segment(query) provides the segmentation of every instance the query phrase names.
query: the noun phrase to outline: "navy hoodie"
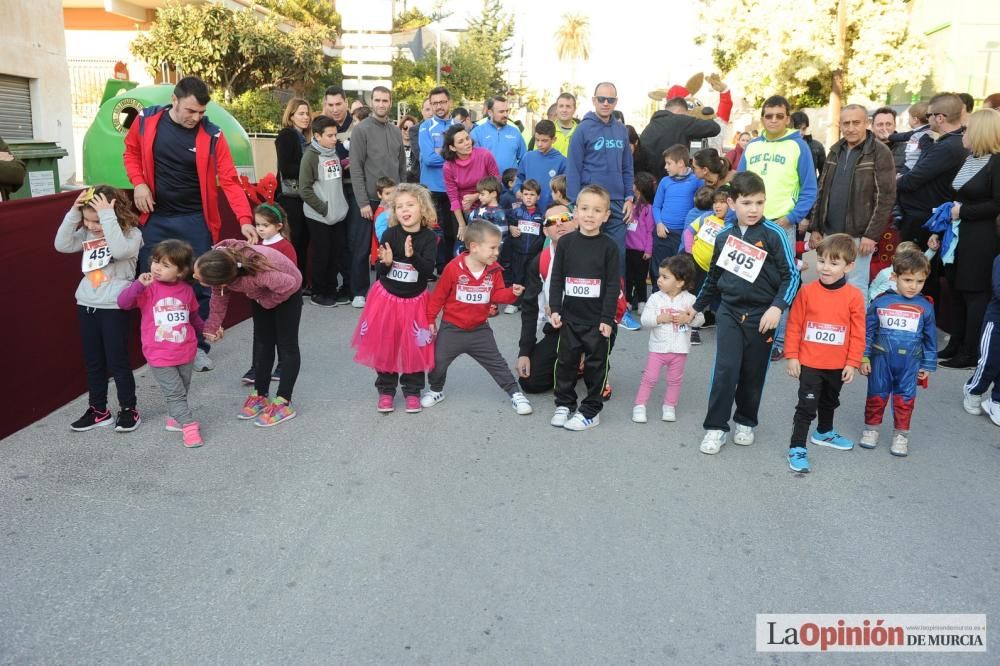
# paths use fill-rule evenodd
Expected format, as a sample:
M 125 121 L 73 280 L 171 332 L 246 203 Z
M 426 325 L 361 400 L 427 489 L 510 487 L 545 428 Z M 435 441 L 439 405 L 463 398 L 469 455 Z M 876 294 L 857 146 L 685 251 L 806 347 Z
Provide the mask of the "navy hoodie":
M 567 193 L 570 200 L 574 202 L 582 186 L 593 184 L 599 185 L 608 190 L 612 201 L 621 201 L 633 198 L 633 161 L 626 126 L 612 117 L 607 124 L 602 122 L 594 112 L 588 112 L 570 139 L 569 155 L 566 169 Z

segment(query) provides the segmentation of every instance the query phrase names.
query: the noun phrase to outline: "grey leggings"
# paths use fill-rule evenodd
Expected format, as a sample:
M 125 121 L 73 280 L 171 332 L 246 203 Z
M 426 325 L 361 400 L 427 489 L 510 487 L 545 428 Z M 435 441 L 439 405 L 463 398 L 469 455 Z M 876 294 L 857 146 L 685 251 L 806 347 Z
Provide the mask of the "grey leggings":
M 160 386 L 166 400 L 169 415 L 181 425 L 185 425 L 194 422 L 193 414 L 188 403 L 187 397 L 193 369 L 193 362 L 178 366 L 160 367 L 151 367 L 154 377 Z

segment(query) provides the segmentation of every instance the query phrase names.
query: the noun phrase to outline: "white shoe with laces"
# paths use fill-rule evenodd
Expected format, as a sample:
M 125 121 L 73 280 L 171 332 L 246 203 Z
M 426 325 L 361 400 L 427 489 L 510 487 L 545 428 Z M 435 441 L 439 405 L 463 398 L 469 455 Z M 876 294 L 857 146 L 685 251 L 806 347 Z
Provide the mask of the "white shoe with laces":
M 713 455 L 718 453 L 726 441 L 727 433 L 722 430 L 707 430 L 699 448 L 702 453 Z
M 517 392 L 511 396 L 511 405 L 518 415 L 530 415 L 533 411 L 531 404 L 522 392 Z
M 752 427 L 740 424 L 736 424 L 735 431 L 733 439 L 733 443 L 742 446 L 748 446 L 754 443 L 755 437 L 754 431 Z
M 570 412 L 569 407 L 561 406 L 556 408 L 554 414 L 550 422 L 551 425 L 555 427 L 564 427 L 568 421 Z
M 438 392 L 430 390 L 422 396 L 420 400 L 421 407 L 427 408 L 432 407 L 445 399 L 443 392 Z
M 575 431 L 584 431 L 598 426 L 600 422 L 599 415 L 589 418 L 584 417 L 581 412 L 578 411 L 569 419 L 563 427 L 568 430 Z
M 520 310 L 517 306 L 512 304 L 508 304 L 504 309 L 504 314 L 515 314 Z
M 356 296 L 352 301 L 352 307 L 360 309 L 365 307 L 366 302 L 366 298 L 363 296 Z
M 991 399 L 987 399 L 982 402 L 982 409 L 989 417 L 995 425 L 1000 426 L 1000 403 L 996 402 Z
M 632 421 L 636 423 L 647 423 L 648 419 L 647 418 L 646 405 L 634 405 L 632 413 Z
M 676 417 L 675 407 L 668 405 L 662 405 L 662 411 L 661 420 L 667 422 L 674 422 L 677 420 Z
M 976 395 L 966 392 L 964 396 L 963 406 L 966 412 L 972 415 L 980 415 L 984 412 L 982 406 L 984 402 L 984 397 L 980 395 Z

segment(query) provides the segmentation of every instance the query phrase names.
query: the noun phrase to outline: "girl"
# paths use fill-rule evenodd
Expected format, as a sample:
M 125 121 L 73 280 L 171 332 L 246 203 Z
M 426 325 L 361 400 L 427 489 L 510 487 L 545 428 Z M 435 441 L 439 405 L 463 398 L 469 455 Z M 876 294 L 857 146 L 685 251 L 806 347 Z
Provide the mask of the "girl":
M 653 221 L 651 205 L 657 186 L 656 178 L 649 172 L 636 172 L 634 180 L 635 205 L 631 222 L 627 225 L 626 244 L 626 269 L 625 298 L 632 309 L 641 312 L 646 300 L 646 281 L 652 249 Z
M 115 426 L 116 432 L 132 432 L 142 422 L 136 407 L 135 382 L 128 356 L 127 343 L 129 328 L 129 314 L 118 308 L 117 298 L 135 274 L 138 254 L 143 242 L 137 218 L 123 192 L 106 185 L 100 185 L 81 192 L 65 217 L 55 236 L 55 250 L 64 253 L 82 252 L 82 271 L 84 275 L 75 293 L 77 304 L 89 392 L 89 407 L 85 414 L 71 424 L 71 429 L 78 432 L 111 425 L 111 414 L 107 407 L 107 377 L 109 373 L 114 377 L 119 405 Z
M 300 366 L 298 334 L 302 305 L 301 287 L 302 277 L 295 264 L 279 251 L 265 245 L 253 246 L 242 240 L 223 240 L 196 260 L 193 277 L 202 285 L 212 288 L 209 318 L 204 327 L 204 337 L 211 342 L 221 340 L 224 335 L 222 324 L 228 307 L 229 291 L 244 293 L 252 300 L 254 355 L 254 368 L 273 368 L 277 347 L 283 366 L 275 401 L 268 400 L 270 377 L 266 372 L 256 374 L 255 389 L 245 401 L 238 418 L 246 420 L 254 418 L 256 426 L 269 427 L 295 417 L 296 413 L 290 402 Z
M 294 263 L 298 265 L 296 251 L 289 239 L 289 223 L 286 211 L 279 205 L 272 203 L 266 202 L 257 206 L 254 212 L 256 229 L 262 245 L 267 245 L 283 254 Z M 244 385 L 254 385 L 256 376 L 255 367 L 252 363 L 250 368 L 243 376 L 241 380 Z M 278 365 L 271 374 L 271 381 L 280 380 L 280 355 Z
M 695 315 L 692 322 L 692 308 L 696 298 L 687 289 L 694 277 L 694 264 L 689 254 L 679 254 L 665 260 L 660 264 L 657 285 L 659 290 L 650 297 L 641 316 L 641 323 L 651 329 L 647 362 L 634 403 L 632 420 L 637 423 L 647 423 L 646 402 L 657 382 L 661 368 L 667 367 L 667 385 L 662 410 L 662 421 L 676 421 L 675 409 L 679 398 L 687 356 L 690 350 L 690 331 L 689 324 L 700 325 L 701 313 Z
M 143 274 L 117 297 L 118 306 L 125 310 L 139 308 L 141 316 L 141 336 L 143 353 L 166 399 L 169 415 L 166 421 L 166 431 L 181 432 L 184 446 L 190 448 L 200 447 L 203 443 L 199 430 L 199 423 L 195 421 L 187 399 L 197 346 L 197 335 L 202 332 L 204 325 L 198 310 L 199 306 L 193 288 L 187 280 L 191 275 L 193 252 L 191 245 L 181 240 L 172 239 L 160 242 L 151 250 L 151 272 Z
M 355 362 L 374 369 L 378 375 L 375 384 L 378 394 L 377 411 L 385 413 L 394 411 L 393 402 L 397 384 L 401 385 L 405 400 L 407 414 L 421 412 L 420 395 L 425 383 L 425 373 L 434 366 L 433 338 L 427 318 L 427 283 L 434 271 L 436 255 L 436 236 L 431 229 L 436 221 L 435 209 L 426 188 L 413 184 L 399 184 L 391 204 L 389 226 L 384 234 L 378 252 L 377 272 L 379 279 L 371 290 L 351 343 L 356 349 Z

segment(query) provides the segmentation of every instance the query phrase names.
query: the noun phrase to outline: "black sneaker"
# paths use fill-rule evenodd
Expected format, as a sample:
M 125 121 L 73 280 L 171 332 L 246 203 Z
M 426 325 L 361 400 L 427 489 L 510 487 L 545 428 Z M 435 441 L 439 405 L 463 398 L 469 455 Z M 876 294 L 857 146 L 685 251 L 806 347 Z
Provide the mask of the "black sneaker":
M 253 366 L 241 377 L 241 383 L 244 385 L 253 385 L 255 382 L 255 370 Z
M 716 323 L 716 318 L 714 312 L 707 310 L 703 313 L 705 320 L 701 328 L 706 329 L 715 327 Z
M 691 330 L 691 345 L 701 345 L 702 343 L 699 330 Z
M 275 368 L 271 374 L 271 381 L 280 381 L 281 375 L 281 367 L 279 363 Z
M 71 424 L 71 430 L 78 432 L 83 432 L 88 431 L 96 427 L 104 427 L 112 425 L 113 421 L 110 410 L 105 409 L 103 412 L 97 410 L 91 405 L 83 416 Z
M 337 299 L 332 297 L 317 295 L 314 294 L 310 299 L 313 304 L 322 307 L 336 307 L 338 303 Z
M 137 429 L 141 423 L 141 419 L 138 411 L 134 408 L 124 408 L 118 412 L 115 424 L 115 432 L 131 432 Z
M 951 358 L 938 363 L 939 367 L 953 369 L 961 369 L 963 370 L 976 368 L 978 364 L 976 359 L 969 357 L 956 355 Z
M 335 302 L 338 304 L 344 304 L 352 302 L 352 297 L 349 291 L 340 288 L 336 295 Z
M 303 287 L 302 292 L 302 296 L 305 298 L 311 297 L 313 293 L 310 287 Z

